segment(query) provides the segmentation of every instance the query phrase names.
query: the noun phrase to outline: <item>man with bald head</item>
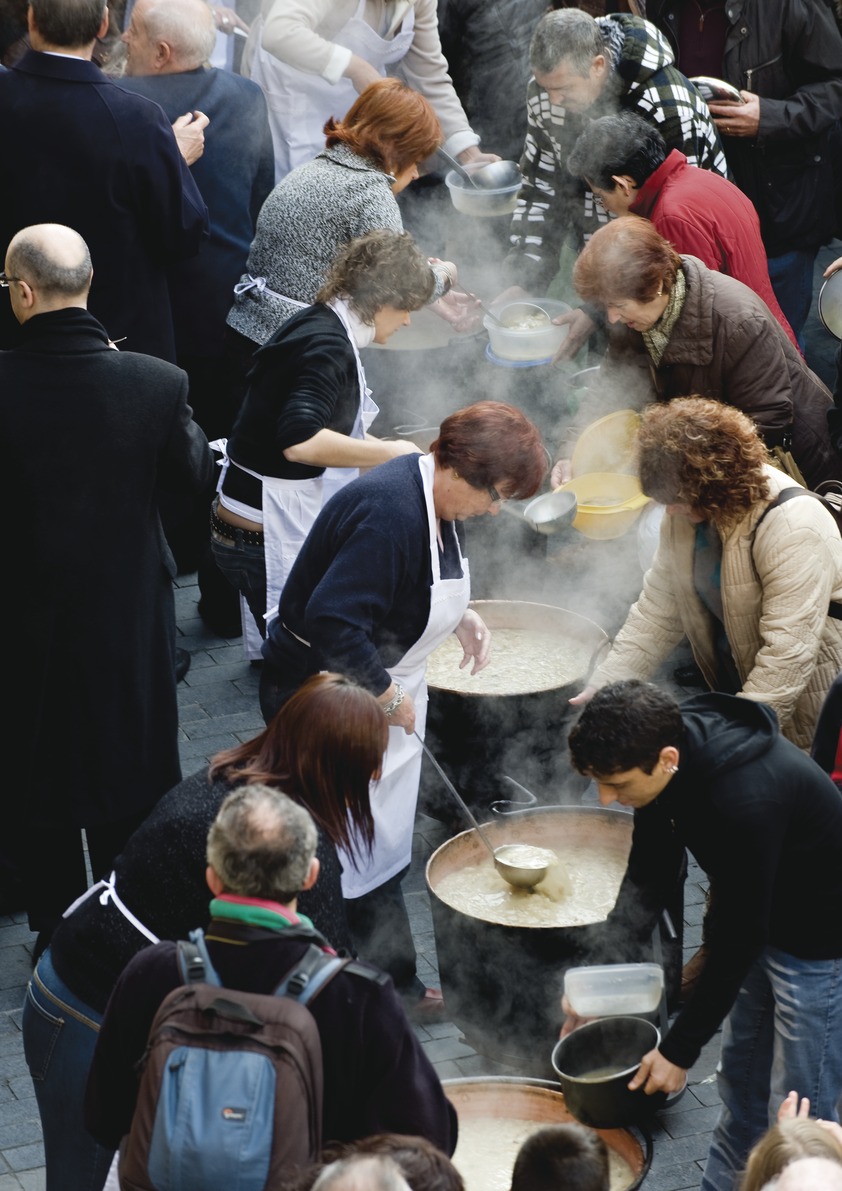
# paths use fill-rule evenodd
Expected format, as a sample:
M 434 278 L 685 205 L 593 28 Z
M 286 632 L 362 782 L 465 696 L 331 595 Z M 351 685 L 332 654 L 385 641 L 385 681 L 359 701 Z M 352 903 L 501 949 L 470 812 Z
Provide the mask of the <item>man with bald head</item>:
M 21 758 L 5 796 L 1 861 L 15 862 L 24 886 L 25 907 L 42 949 L 65 908 L 87 887 L 81 831 L 84 827 L 94 876 L 104 875 L 127 837 L 165 791 L 180 780 L 175 671 L 174 565 L 161 529 L 157 504 L 162 493 L 196 492 L 209 482 L 213 457 L 187 403 L 187 377 L 179 368 L 155 358 L 115 349 L 104 327 L 86 308 L 92 273 L 89 247 L 76 232 L 62 225 L 44 224 L 22 229 L 9 244 L 0 281 L 21 331 L 20 346 L 0 353 L 0 433 L 6 465 L 5 484 L 23 531 L 15 534 L 15 630 L 8 639 L 8 672 L 15 675 L 15 696 L 4 719 L 7 755 Z
M 231 407 L 232 395 L 238 391 L 227 371 L 223 352 L 226 318 L 233 299 L 233 287 L 244 273 L 258 213 L 274 182 L 274 157 L 265 101 L 262 90 L 251 80 L 207 65 L 217 35 L 213 12 L 205 0 L 136 0 L 124 38 L 127 50 L 126 74 L 119 85 L 160 104 L 171 121 L 181 112 L 200 109 L 211 120 L 203 154 L 190 169 L 210 214 L 210 239 L 198 256 L 173 263 L 169 274 L 177 363 L 188 372 L 194 416 L 210 440 L 229 436 L 237 409 Z M 199 570 L 200 612 L 209 627 L 224 636 L 240 634 L 238 595 L 217 569 L 210 554 L 208 512 L 214 490 L 182 512 L 179 525 L 168 515 L 167 532 L 181 571 Z
M 27 11 L 31 48 L 8 71 L 0 72 L 0 122 L 4 147 L 0 160 L 0 244 L 6 245 L 22 227 L 54 221 L 77 229 L 89 245 L 96 272 L 90 306 L 114 340 L 125 340 L 127 349 L 176 360 L 166 273 L 170 262 L 196 254 L 206 234 L 208 212 L 180 152 L 171 126 L 158 105 L 118 88 L 91 60 L 98 36 L 104 36 L 109 22 L 104 0 L 31 0 Z M 4 303 L 0 309 L 0 349 L 14 346 L 18 340 L 16 325 Z

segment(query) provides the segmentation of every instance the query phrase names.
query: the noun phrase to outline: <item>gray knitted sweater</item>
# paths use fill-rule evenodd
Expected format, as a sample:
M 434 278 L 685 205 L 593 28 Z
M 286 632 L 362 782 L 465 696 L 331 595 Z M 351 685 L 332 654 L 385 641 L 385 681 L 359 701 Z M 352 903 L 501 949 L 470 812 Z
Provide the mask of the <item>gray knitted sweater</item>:
M 338 250 L 349 241 L 370 231 L 381 229 L 403 230 L 399 208 L 391 187 L 394 177 L 341 144 L 322 151 L 314 160 L 295 169 L 272 190 L 261 210 L 241 285 L 249 285 L 251 279 L 265 279 L 265 289 L 260 282 L 236 295 L 226 323 L 257 344 L 264 344 L 300 307 L 268 293 L 267 289 L 301 303 L 312 304 Z M 447 289 L 446 272 L 433 265 L 438 278 L 434 298 L 441 296 Z

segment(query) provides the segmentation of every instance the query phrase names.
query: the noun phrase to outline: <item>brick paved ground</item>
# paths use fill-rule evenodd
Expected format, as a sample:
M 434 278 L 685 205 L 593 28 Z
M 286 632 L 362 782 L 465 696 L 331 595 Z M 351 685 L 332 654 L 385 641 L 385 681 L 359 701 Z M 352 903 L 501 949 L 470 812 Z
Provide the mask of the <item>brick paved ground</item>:
M 197 593 L 192 577 L 183 577 L 177 588 L 177 613 L 181 642 L 192 654 L 192 667 L 179 689 L 182 764 L 186 775 L 201 767 L 215 751 L 249 738 L 264 726 L 257 707 L 257 674 L 243 659 L 239 642 L 219 640 L 205 630 L 194 609 Z M 43 1191 L 45 1180 L 40 1126 L 31 1083 L 23 1057 L 20 1030 L 21 1012 L 34 940 L 23 915 L 0 916 L 0 1191 Z M 714 1078 L 718 1039 L 713 1039 L 690 1074 L 690 1088 L 673 1108 L 659 1115 L 654 1134 L 654 1159 L 646 1191 L 674 1191 L 699 1187 L 702 1166 L 719 1105 Z M 407 882 L 408 903 L 420 957 L 420 975 L 431 984 L 436 984 L 436 957 L 429 903 L 422 873 L 427 856 L 450 834 L 437 821 L 421 816 L 416 833 L 413 867 Z M 417 1032 L 442 1078 L 514 1073 L 468 1047 L 455 1024 L 444 1023 Z M 698 870 L 692 870 L 685 891 L 685 954 L 690 955 L 699 943 L 703 896 Z M 835 344 L 813 319 L 808 329 L 808 357 L 826 381 L 832 381 Z M 842 252 L 838 242 L 821 253 L 816 271 L 816 293 L 822 268 Z

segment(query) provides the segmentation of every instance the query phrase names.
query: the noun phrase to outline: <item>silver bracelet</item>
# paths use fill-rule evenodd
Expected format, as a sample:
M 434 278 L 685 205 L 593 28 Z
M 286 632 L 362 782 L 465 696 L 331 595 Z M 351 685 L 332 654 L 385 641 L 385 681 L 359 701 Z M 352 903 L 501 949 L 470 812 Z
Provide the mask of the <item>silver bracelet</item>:
M 395 682 L 395 694 L 387 704 L 383 706 L 383 711 L 386 716 L 390 717 L 404 701 L 405 695 L 404 689 L 399 682 Z

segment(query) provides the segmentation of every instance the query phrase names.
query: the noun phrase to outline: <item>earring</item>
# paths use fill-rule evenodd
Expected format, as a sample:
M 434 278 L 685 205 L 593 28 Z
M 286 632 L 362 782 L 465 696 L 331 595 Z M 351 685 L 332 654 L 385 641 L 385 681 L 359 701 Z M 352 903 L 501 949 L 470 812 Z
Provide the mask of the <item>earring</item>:
M 667 765 L 669 766 L 664 766 L 664 770 L 669 774 L 674 774 L 678 772 L 679 767 L 676 765 Z

